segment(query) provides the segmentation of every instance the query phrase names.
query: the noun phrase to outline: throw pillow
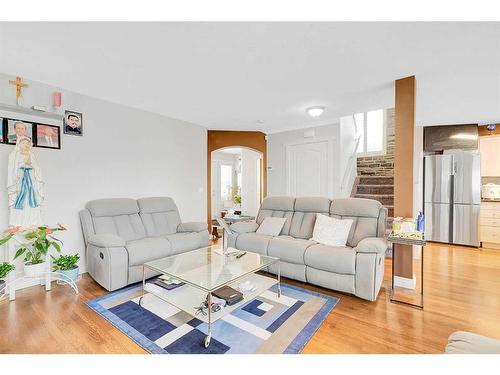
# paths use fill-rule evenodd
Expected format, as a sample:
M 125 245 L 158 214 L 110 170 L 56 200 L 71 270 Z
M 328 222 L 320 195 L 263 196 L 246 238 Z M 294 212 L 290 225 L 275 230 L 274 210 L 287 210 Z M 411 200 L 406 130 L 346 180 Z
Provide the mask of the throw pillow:
M 286 218 L 270 217 L 266 217 L 263 221 L 259 227 L 256 232 L 258 234 L 274 236 L 278 236 L 280 233 L 286 221 Z
M 343 220 L 326 216 L 321 214 L 317 214 L 313 234 L 311 240 L 318 242 L 318 243 L 330 246 L 346 246 L 347 241 L 353 221 L 352 219 L 345 219 Z

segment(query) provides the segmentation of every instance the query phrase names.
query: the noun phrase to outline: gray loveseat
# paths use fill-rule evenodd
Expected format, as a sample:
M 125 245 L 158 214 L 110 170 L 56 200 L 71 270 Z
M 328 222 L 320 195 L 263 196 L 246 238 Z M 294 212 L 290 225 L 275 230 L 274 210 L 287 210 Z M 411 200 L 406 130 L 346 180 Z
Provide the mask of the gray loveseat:
M 378 201 L 358 198 L 337 199 L 331 200 L 320 197 L 267 197 L 262 203 L 255 222 L 241 222 L 231 225 L 232 235 L 228 235 L 228 245 L 240 249 L 280 258 L 280 271 L 282 276 L 306 282 L 335 290 L 353 294 L 361 298 L 372 301 L 376 300 L 384 276 L 384 260 L 387 244 L 384 238 L 386 225 L 387 211 Z M 322 245 L 310 240 L 312 235 L 317 213 L 343 219 L 348 218 L 354 221 L 345 247 L 334 247 Z M 265 218 L 270 216 L 275 217 L 283 217 L 287 219 L 280 235 L 275 237 L 257 234 L 256 231 Z M 273 273 L 277 273 L 277 266 L 268 269 Z
M 142 280 L 143 264 L 149 261 L 172 255 L 197 249 L 208 245 L 209 237 L 206 222 L 192 222 L 182 223 L 176 204 L 171 198 L 165 197 L 133 199 L 121 198 L 95 200 L 88 202 L 85 209 L 80 212 L 80 217 L 87 250 L 87 264 L 89 274 L 101 285 L 109 291 L 115 290 L 135 282 Z

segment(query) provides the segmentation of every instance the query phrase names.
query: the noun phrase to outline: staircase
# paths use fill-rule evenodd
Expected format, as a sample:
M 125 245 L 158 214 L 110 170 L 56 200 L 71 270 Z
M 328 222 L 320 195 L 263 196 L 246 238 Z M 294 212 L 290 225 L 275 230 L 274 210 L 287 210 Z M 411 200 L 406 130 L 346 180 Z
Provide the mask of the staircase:
M 351 196 L 361 198 L 373 199 L 379 201 L 382 205 L 388 209 L 388 222 L 392 223 L 392 219 L 394 216 L 394 176 L 358 176 Z

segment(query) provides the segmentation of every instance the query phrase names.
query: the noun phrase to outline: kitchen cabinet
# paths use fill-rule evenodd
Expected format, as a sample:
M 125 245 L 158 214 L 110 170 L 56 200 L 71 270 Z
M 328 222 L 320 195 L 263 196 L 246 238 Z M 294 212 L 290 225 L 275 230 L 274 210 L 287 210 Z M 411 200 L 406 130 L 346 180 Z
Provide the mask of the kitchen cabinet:
M 480 240 L 482 244 L 482 247 L 489 248 L 500 249 L 500 202 L 481 202 L 480 219 Z
M 500 136 L 495 136 L 484 136 L 480 137 L 481 168 L 481 176 L 500 176 Z

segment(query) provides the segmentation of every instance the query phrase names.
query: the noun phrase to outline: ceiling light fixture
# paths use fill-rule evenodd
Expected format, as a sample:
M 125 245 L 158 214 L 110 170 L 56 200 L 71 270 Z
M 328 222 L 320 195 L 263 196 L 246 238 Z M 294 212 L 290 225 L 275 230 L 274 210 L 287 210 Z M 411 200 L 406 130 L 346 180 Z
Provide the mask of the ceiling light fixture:
M 314 106 L 306 109 L 306 111 L 309 115 L 310 116 L 314 118 L 318 117 L 322 115 L 325 109 L 325 107 L 321 106 Z

